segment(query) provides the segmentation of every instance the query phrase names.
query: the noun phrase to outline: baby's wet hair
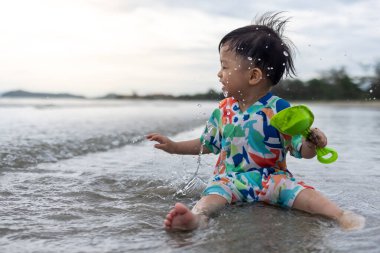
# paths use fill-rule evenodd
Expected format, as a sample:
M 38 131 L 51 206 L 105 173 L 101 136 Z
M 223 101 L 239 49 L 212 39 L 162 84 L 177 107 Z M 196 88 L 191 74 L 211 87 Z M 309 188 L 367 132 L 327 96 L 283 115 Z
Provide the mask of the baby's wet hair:
M 219 43 L 219 52 L 223 45 L 228 46 L 229 50 L 233 50 L 238 55 L 244 58 L 255 67 L 259 68 L 264 73 L 264 77 L 270 80 L 273 86 L 275 85 L 280 81 L 283 76 L 295 76 L 295 69 L 293 61 L 293 43 L 282 35 L 289 18 L 284 18 L 281 16 L 281 12 L 276 13 L 268 12 L 257 18 L 253 24 L 236 29 L 225 35 Z

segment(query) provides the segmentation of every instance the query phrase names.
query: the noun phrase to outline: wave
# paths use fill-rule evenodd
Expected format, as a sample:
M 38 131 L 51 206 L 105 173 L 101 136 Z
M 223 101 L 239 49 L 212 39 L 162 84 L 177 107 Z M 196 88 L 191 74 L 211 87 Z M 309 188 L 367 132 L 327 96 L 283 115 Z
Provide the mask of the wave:
M 64 159 L 69 159 L 78 156 L 99 152 L 105 152 L 109 150 L 123 147 L 127 145 L 131 145 L 142 142 L 145 138 L 145 134 L 154 130 L 164 133 L 162 134 L 173 135 L 188 130 L 194 127 L 200 126 L 202 121 L 191 122 L 184 122 L 180 124 L 177 123 L 175 128 L 166 130 L 164 125 L 160 127 L 150 130 L 140 129 L 140 131 L 136 130 L 132 133 L 128 132 L 95 136 L 84 139 L 65 139 L 52 142 L 46 139 L 34 139 L 22 144 L 9 147 L 1 147 L 0 156 L 0 168 L 3 170 L 15 168 L 25 168 L 36 165 L 40 163 L 54 163 Z
M 147 133 L 158 132 L 168 135 L 173 135 L 203 125 L 206 121 L 209 112 L 212 104 L 201 106 L 195 102 L 155 101 L 94 101 L 66 102 L 55 100 L 50 104 L 46 102 L 33 105 L 43 108 L 61 107 L 67 109 L 52 109 L 40 110 L 25 108 L 0 109 L 0 117 L 2 121 L 0 125 L 0 169 L 26 168 L 41 163 L 51 163 L 91 153 L 102 152 L 141 142 Z M 74 103 L 78 103 L 78 108 L 68 108 Z M 96 106 L 96 108 L 88 108 L 88 106 Z M 30 106 L 31 102 L 24 102 Z
M 127 134 L 123 134 L 115 136 L 110 135 L 95 137 L 81 141 L 69 140 L 59 143 L 53 143 L 55 144 L 41 142 L 25 147 L 14 147 L 0 153 L 0 168 L 23 168 L 40 163 L 49 162 L 56 162 L 63 159 L 66 159 L 85 154 L 99 152 L 121 147 L 130 144 L 140 142 L 144 139 L 144 136 L 131 136 Z

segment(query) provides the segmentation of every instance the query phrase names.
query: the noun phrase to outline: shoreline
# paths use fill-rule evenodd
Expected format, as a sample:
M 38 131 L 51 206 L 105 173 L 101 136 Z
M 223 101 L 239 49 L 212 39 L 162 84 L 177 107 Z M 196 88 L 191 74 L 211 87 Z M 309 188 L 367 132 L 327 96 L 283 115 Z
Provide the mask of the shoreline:
M 147 101 L 153 102 L 151 101 L 184 102 L 196 102 L 200 103 L 205 102 L 217 103 L 223 99 L 220 99 L 172 99 L 168 99 L 162 98 L 158 99 L 146 98 L 131 98 L 117 99 L 113 98 L 109 99 L 89 98 L 84 98 L 80 99 L 76 98 L 45 98 L 27 97 L 23 98 L 19 97 L 16 98 L 0 97 L 0 105 L 9 102 L 13 103 L 22 101 L 24 104 L 31 101 L 41 103 L 43 104 L 47 102 L 52 103 L 50 102 L 57 101 L 63 103 L 68 101 L 80 103 L 83 102 L 93 102 L 100 101 L 114 102 Z M 355 107 L 380 108 L 380 100 L 363 101 L 359 100 L 345 101 L 311 100 L 291 100 L 285 99 L 293 105 L 301 104 L 310 105 L 314 105 L 348 107 L 357 106 Z

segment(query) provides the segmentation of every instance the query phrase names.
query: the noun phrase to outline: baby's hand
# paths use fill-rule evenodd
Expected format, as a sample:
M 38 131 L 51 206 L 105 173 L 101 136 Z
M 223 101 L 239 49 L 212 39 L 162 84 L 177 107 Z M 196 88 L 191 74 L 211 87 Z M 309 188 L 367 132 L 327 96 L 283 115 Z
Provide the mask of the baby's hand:
M 175 148 L 175 143 L 167 137 L 157 133 L 151 133 L 146 136 L 147 139 L 151 141 L 155 141 L 159 143 L 157 144 L 155 144 L 154 147 L 162 150 L 169 153 L 173 153 Z
M 317 128 L 313 128 L 310 130 L 310 134 L 306 140 L 311 142 L 318 147 L 322 148 L 326 146 L 327 144 L 327 138 L 323 132 Z

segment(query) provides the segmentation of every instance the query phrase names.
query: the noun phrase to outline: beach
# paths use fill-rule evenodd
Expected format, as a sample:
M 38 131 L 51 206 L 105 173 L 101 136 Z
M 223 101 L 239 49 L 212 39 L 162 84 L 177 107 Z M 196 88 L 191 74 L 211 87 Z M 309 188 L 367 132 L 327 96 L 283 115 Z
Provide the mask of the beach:
M 144 137 L 149 132 L 160 132 L 176 140 L 183 140 L 200 136 L 208 118 L 218 103 L 214 101 L 182 101 L 39 99 L 0 99 L 0 252 L 377 252 L 380 241 L 380 196 L 377 189 L 377 181 L 380 177 L 380 139 L 377 132 L 380 127 L 380 107 L 378 102 L 368 103 L 352 103 L 296 102 L 308 105 L 315 115 L 314 126 L 323 129 L 329 140 L 328 146 L 338 150 L 339 158 L 335 163 L 327 165 L 319 163 L 316 159 L 307 160 L 288 157 L 288 168 L 297 179 L 311 185 L 345 209 L 359 213 L 366 218 L 366 226 L 363 230 L 351 232 L 342 231 L 331 221 L 321 217 L 259 203 L 231 205 L 212 218 L 207 229 L 183 233 L 166 232 L 163 228 L 163 219 L 176 202 L 182 202 L 190 206 L 195 204 L 212 173 L 217 157 L 213 155 L 189 156 L 170 155 L 153 148 L 154 143 L 147 142 Z

